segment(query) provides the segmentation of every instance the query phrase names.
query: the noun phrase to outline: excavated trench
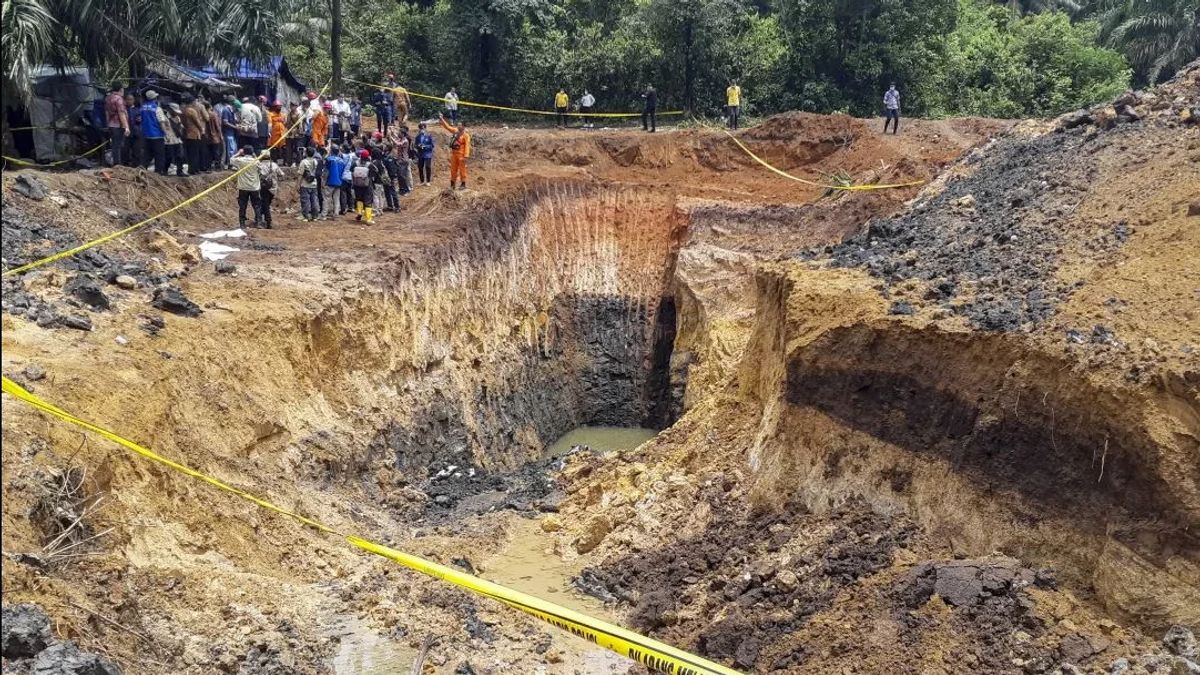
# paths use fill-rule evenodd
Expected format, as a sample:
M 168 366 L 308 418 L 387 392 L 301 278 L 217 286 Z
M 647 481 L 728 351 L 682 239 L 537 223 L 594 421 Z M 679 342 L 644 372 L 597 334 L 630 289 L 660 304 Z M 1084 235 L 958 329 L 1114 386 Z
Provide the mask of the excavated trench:
M 398 470 L 417 479 L 451 467 L 484 485 L 489 474 L 509 472 L 542 456 L 543 450 L 569 431 L 582 425 L 665 428 L 679 407 L 672 394 L 669 366 L 675 336 L 674 265 L 684 226 L 671 196 L 635 188 L 600 188 L 558 184 L 537 187 L 509 205 L 475 217 L 466 236 L 411 257 L 389 261 L 381 274 L 386 292 L 349 300 L 317 314 L 306 323 L 306 358 L 319 372 L 313 382 L 326 400 L 343 413 L 361 409 L 364 394 L 370 397 L 379 423 L 367 456 L 394 458 Z M 329 477 L 347 467 L 328 466 Z M 444 494 L 454 502 L 459 495 L 449 488 Z

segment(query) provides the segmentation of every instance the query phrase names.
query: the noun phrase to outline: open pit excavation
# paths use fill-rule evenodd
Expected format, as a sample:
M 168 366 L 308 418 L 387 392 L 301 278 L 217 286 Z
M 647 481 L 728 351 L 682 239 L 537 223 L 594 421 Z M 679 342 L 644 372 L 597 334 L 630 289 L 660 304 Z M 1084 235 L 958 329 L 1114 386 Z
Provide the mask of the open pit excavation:
M 542 131 L 477 127 L 471 191 L 422 190 L 374 225 L 293 220 L 244 236 L 204 238 L 237 222 L 229 189 L 107 245 L 3 281 L 3 374 L 40 397 L 219 480 L 325 524 L 617 624 L 744 673 L 1196 673 L 1200 620 L 1200 128 L 1178 114 L 1200 103 L 1200 67 L 1150 91 L 1126 94 L 1139 116 L 1117 118 L 1107 106 L 1051 121 L 908 120 L 902 135 L 879 137 L 874 123 L 839 115 L 781 114 L 739 136 L 774 167 L 811 178 L 843 171 L 861 183 L 926 181 L 906 189 L 845 192 L 804 185 L 762 170 L 721 132 L 677 129 L 642 138 L 619 130 Z M 6 397 L 3 409 L 4 670 L 23 673 L 410 673 L 531 673 L 642 673 L 646 668 L 501 604 L 399 566 L 181 475 Z M 3 256 L 6 270 L 141 220 L 212 184 L 213 178 L 166 179 L 121 169 L 3 174 Z M 206 240 L 237 249 L 219 261 L 205 260 L 199 247 Z M 287 179 L 278 203 L 296 204 L 296 181 Z

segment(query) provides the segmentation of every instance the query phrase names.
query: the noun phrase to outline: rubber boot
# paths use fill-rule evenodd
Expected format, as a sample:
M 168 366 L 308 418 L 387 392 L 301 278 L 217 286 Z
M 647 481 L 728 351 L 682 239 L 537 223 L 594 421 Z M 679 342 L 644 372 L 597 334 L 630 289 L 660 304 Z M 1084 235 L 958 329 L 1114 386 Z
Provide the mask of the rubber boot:
M 365 223 L 369 225 L 373 224 L 373 207 L 365 207 Z
M 356 213 L 356 220 L 359 221 L 363 220 L 364 209 L 364 205 L 362 201 L 357 201 L 355 209 Z

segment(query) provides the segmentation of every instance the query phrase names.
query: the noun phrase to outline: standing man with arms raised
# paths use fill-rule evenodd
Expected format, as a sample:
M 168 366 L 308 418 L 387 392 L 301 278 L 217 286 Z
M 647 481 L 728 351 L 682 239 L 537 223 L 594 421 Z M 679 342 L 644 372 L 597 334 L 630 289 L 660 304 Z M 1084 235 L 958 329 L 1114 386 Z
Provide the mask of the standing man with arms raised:
M 731 80 L 726 92 L 727 102 L 727 122 L 730 129 L 738 130 L 741 102 L 740 104 L 741 89 L 736 80 Z
M 130 126 L 128 112 L 126 107 L 123 86 L 119 83 L 113 83 L 104 102 L 106 122 L 108 132 L 112 166 L 117 166 L 123 164 L 123 152 L 126 146 L 126 140 L 130 134 Z
M 885 119 L 884 132 L 886 135 L 889 123 L 894 123 L 892 132 L 894 136 L 898 131 L 900 115 L 900 94 L 896 88 L 896 86 L 893 82 L 885 93 L 883 98 L 885 107 Z
M 466 128 L 466 123 L 459 121 L 457 127 L 453 126 L 446 121 L 445 117 L 439 117 L 440 121 L 443 128 L 452 134 L 449 144 L 451 149 L 450 168 L 450 188 L 454 189 L 456 179 L 459 184 L 459 189 L 466 189 L 467 170 L 466 165 L 471 153 L 471 137 Z

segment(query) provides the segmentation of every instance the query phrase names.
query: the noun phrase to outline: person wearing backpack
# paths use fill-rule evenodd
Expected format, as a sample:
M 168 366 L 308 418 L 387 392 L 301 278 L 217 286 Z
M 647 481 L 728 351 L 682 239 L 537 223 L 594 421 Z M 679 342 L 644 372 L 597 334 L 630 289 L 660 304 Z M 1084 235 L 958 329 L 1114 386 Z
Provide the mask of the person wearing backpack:
M 350 143 L 344 143 L 341 148 L 341 156 L 343 168 L 342 172 L 341 189 L 341 209 L 338 215 L 343 215 L 353 209 L 354 199 L 352 181 L 352 172 L 355 162 L 356 156 Z M 334 148 L 334 152 L 337 153 L 337 148 Z
M 283 172 L 279 165 L 264 151 L 265 156 L 259 163 L 258 168 L 260 175 L 260 217 L 256 224 L 258 228 L 272 229 L 272 215 L 271 206 L 278 191 Z
M 305 221 L 314 221 L 318 217 L 316 194 L 318 187 L 316 151 L 312 146 L 305 148 L 305 158 L 299 162 L 300 184 L 301 219 Z
M 383 169 L 381 176 L 386 203 L 386 210 L 397 213 L 400 209 L 399 197 L 397 191 L 397 184 L 401 179 L 401 169 L 393 148 L 389 145 L 386 145 L 375 160 L 381 164 Z
M 374 204 L 374 185 L 377 181 L 372 165 L 370 152 L 364 149 L 360 151 L 359 156 L 352 170 L 352 182 L 356 203 L 355 210 L 357 214 L 356 220 L 364 221 L 368 224 L 373 224 Z

